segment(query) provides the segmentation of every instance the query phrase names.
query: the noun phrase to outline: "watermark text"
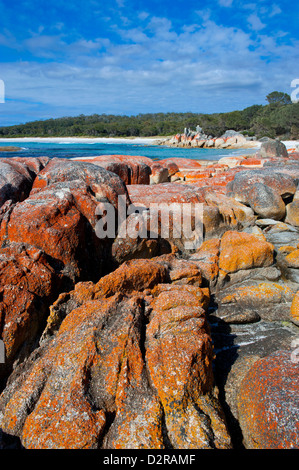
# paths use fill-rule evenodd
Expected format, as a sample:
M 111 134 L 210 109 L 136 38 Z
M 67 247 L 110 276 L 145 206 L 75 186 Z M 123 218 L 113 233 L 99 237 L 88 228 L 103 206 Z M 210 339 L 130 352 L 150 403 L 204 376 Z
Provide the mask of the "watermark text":
M 106 201 L 99 202 L 95 212 L 99 219 L 96 225 L 95 232 L 98 238 L 119 238 L 144 239 L 148 238 L 153 239 L 159 238 L 168 239 L 182 239 L 185 249 L 190 250 L 198 248 L 202 244 L 203 238 L 203 203 L 151 203 L 148 207 L 142 206 L 137 206 L 133 204 L 127 206 L 125 196 L 121 195 L 118 198 L 118 204 L 117 209 L 110 203 Z

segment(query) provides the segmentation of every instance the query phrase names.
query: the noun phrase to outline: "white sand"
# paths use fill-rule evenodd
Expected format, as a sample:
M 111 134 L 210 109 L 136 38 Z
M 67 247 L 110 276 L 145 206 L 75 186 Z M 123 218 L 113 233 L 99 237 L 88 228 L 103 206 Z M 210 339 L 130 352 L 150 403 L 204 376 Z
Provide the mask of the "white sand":
M 112 138 L 108 138 L 68 137 L 24 137 L 22 138 L 0 138 L 0 142 L 18 142 L 22 143 L 31 142 L 52 143 L 67 144 L 79 144 L 77 143 L 88 144 L 100 143 L 115 144 L 119 143 L 136 144 L 155 145 L 159 141 L 166 140 L 170 137 L 152 137 Z M 296 148 L 296 146 L 299 146 L 299 140 L 296 141 L 281 141 L 286 145 L 287 149 Z M 257 149 L 261 144 L 262 143 L 257 143 Z
M 165 139 L 163 137 L 159 138 L 158 137 L 134 138 L 95 138 L 63 137 L 25 137 L 21 138 L 0 138 L 0 142 L 23 142 L 21 143 L 30 142 L 52 143 L 73 144 L 82 143 L 86 144 L 101 143 L 107 143 L 111 144 L 116 143 L 141 144 L 154 144 L 156 141 Z

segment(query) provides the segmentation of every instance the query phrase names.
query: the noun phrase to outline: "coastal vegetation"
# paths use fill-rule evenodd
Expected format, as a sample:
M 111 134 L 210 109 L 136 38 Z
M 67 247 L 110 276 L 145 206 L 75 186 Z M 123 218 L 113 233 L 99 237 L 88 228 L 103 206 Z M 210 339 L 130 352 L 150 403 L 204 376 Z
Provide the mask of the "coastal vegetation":
M 173 112 L 163 113 L 150 113 L 127 116 L 127 115 L 98 114 L 88 115 L 81 114 L 74 117 L 63 117 L 54 119 L 40 120 L 17 125 L 0 127 L 0 137 L 66 137 L 70 136 L 105 137 L 127 137 L 166 136 L 181 133 L 185 127 L 194 129 L 198 124 L 202 127 L 205 133 L 214 137 L 222 135 L 226 130 L 233 129 L 249 136 L 255 136 L 259 138 L 266 136 L 273 138 L 278 137 L 284 139 L 299 139 L 299 103 L 292 103 L 289 95 L 281 92 L 273 92 L 266 96 L 267 105 L 253 105 L 244 109 L 225 113 L 204 114 L 200 113 L 177 113 Z

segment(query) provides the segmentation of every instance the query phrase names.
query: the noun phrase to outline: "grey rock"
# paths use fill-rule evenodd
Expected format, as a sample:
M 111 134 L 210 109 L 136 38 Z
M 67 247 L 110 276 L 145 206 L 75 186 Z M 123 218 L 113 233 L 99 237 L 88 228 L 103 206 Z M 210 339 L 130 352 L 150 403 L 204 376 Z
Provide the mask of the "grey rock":
M 262 183 L 254 183 L 251 187 L 251 191 L 249 192 L 247 200 L 251 208 L 260 216 L 266 218 L 272 218 L 278 220 L 280 220 L 284 218 L 286 212 L 285 205 L 281 196 L 274 191 L 271 187 L 267 186 Z
M 262 143 L 260 150 L 260 156 L 263 157 L 288 157 L 288 154 L 286 146 L 281 142 L 280 141 L 272 139 Z

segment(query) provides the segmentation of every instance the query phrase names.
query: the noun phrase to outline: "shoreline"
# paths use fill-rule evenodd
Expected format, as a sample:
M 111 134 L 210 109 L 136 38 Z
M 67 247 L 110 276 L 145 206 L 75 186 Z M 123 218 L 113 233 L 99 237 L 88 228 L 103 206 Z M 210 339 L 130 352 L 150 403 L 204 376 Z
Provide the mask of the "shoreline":
M 81 143 L 93 144 L 94 143 L 106 143 L 108 144 L 119 143 L 138 144 L 155 145 L 159 142 L 162 146 L 161 141 L 165 140 L 166 142 L 170 136 L 162 136 L 164 137 L 155 136 L 153 137 L 101 137 L 97 138 L 87 137 L 40 137 L 0 138 L 0 143 L 19 142 L 29 142 L 52 143 L 72 144 Z M 280 141 L 289 149 L 294 148 L 299 144 L 299 140 L 289 140 L 285 141 Z M 255 148 L 259 148 L 261 144 L 260 142 Z M 246 147 L 239 147 L 242 148 L 246 149 Z M 255 147 L 248 147 L 249 148 L 253 148 Z M 212 150 L 214 148 L 209 148 Z
M 18 138 L 0 138 L 0 142 L 28 142 L 61 143 L 118 143 L 126 143 L 133 144 L 131 143 L 151 144 L 163 140 L 167 140 L 168 137 L 136 137 L 120 138 L 116 137 L 114 138 L 110 137 L 108 138 L 102 137 L 98 138 L 84 137 L 22 137 Z

